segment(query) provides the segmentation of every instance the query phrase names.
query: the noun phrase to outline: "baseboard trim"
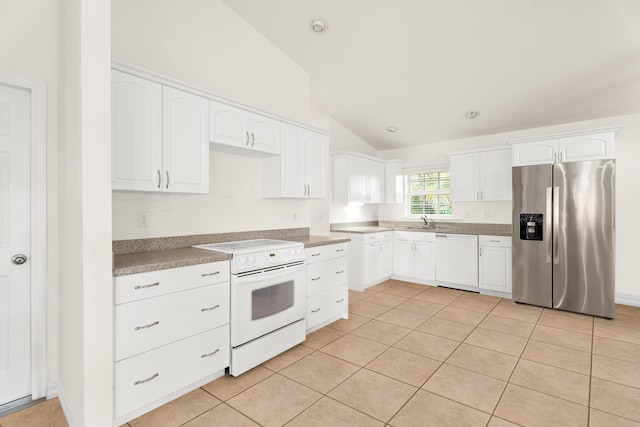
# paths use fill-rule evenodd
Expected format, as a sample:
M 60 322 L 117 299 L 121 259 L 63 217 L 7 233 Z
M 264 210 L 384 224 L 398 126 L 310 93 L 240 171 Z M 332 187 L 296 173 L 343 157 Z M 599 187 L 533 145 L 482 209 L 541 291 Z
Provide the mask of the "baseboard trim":
M 616 293 L 615 296 L 615 303 L 620 304 L 632 306 L 640 307 L 640 296 L 636 295 L 620 293 Z
M 65 399 L 63 390 L 61 385 L 57 384 L 47 385 L 47 399 L 58 397 L 60 404 L 69 427 L 75 427 L 75 425 L 72 418 Z

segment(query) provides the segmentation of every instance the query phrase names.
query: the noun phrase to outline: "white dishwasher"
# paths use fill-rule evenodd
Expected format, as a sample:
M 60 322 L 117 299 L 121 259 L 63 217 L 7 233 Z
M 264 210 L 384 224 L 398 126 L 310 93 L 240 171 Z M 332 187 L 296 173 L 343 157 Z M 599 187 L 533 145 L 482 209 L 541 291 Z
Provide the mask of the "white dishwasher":
M 478 291 L 478 235 L 450 234 L 437 234 L 436 236 L 436 280 L 443 285 L 471 291 Z

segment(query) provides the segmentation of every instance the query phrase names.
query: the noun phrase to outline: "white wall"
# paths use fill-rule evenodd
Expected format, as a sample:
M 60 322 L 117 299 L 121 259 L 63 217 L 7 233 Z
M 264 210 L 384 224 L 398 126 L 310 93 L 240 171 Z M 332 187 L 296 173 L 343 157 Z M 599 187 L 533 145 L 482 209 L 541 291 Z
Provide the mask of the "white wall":
M 58 192 L 57 144 L 58 60 L 58 13 L 57 2 L 48 0 L 0 0 L 0 41 L 0 69 L 20 74 L 45 81 L 47 85 L 47 127 L 46 132 L 47 154 L 47 253 L 48 259 L 47 278 L 47 384 L 56 384 L 58 376 L 58 258 L 58 230 L 57 226 Z
M 192 0 L 187 4 L 170 0 L 112 0 L 112 50 L 113 58 L 177 79 L 215 93 L 273 113 L 305 123 L 309 122 L 311 105 L 309 75 L 219 0 Z M 261 161 L 256 159 L 211 152 L 210 194 L 204 195 L 172 195 L 118 192 L 113 194 L 113 240 L 123 239 L 310 226 L 309 201 L 265 199 L 261 197 Z M 148 212 L 149 228 L 137 228 L 137 212 Z
M 429 144 L 413 147 L 381 151 L 380 155 L 386 159 L 396 158 L 403 159 L 406 167 L 446 164 L 448 160 L 446 154 L 455 151 L 502 145 L 508 140 L 621 125 L 622 129 L 616 134 L 616 268 L 616 295 L 628 294 L 637 299 L 636 304 L 640 304 L 640 287 L 635 266 L 637 262 L 637 243 L 640 238 L 640 232 L 636 224 L 637 214 L 640 210 L 640 200 L 637 196 L 640 173 L 640 114 L 627 115 L 546 127 Z M 499 202 L 483 203 L 455 203 L 456 213 L 467 222 L 494 222 L 511 223 L 511 204 Z M 396 206 L 380 206 L 380 219 L 385 220 L 401 219 L 403 208 Z M 487 210 L 490 218 L 485 218 Z
M 59 292 L 59 334 L 61 354 L 59 361 L 59 381 L 64 410 L 74 426 L 110 426 L 113 415 L 113 337 L 113 284 L 111 276 L 111 261 L 110 162 L 103 159 L 110 159 L 110 2 L 97 2 L 90 0 L 61 0 L 60 5 L 60 27 L 59 170 L 60 209 L 59 238 L 60 281 Z

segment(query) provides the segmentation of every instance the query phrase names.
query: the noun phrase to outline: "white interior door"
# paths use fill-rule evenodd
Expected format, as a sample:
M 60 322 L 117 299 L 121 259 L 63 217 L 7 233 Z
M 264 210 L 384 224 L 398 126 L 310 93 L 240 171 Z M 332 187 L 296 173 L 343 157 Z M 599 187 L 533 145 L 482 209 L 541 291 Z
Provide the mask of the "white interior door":
M 0 85 L 0 405 L 31 395 L 30 271 L 30 186 L 30 95 L 28 91 Z

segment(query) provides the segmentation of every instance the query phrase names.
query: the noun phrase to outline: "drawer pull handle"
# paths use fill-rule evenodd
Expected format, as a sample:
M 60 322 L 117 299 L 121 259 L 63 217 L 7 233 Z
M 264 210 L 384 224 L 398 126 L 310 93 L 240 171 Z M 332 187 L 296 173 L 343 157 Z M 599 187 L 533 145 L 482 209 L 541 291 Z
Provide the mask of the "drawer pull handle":
M 336 249 L 336 252 L 343 252 L 344 250 L 344 248 L 340 249 Z
M 320 276 L 319 276 L 315 278 L 311 278 L 312 281 L 316 281 L 320 279 L 322 277 Z
M 322 253 L 314 253 L 316 254 L 311 254 L 312 257 L 318 256 Z
M 336 274 L 340 274 L 344 273 L 344 270 L 339 270 L 341 271 L 337 271 Z
M 146 329 L 157 325 L 161 322 L 157 321 L 155 321 L 155 322 L 142 326 L 138 326 L 134 327 L 134 331 L 137 331 L 142 329 Z
M 213 276 L 221 273 L 219 272 L 221 271 L 215 271 L 217 272 L 208 273 L 204 273 L 203 272 L 202 277 L 206 277 Z
M 336 301 L 336 303 L 340 303 L 344 301 L 344 298 L 341 299 Z
M 317 310 L 311 310 L 312 313 L 316 313 L 320 311 L 320 308 L 315 309 Z
M 158 282 L 154 282 L 156 283 L 153 283 L 145 285 L 136 285 L 134 288 L 135 290 L 149 288 L 157 286 L 159 286 L 160 283 Z
M 208 307 L 204 308 L 201 309 L 202 312 L 214 310 L 220 307 L 220 305 L 218 304 L 212 307 Z
M 136 386 L 140 384 L 146 383 L 158 377 L 159 377 L 159 373 L 155 373 L 150 377 L 143 380 L 139 380 L 134 382 L 133 385 Z
M 212 356 L 218 353 L 219 351 L 219 349 L 216 349 L 216 350 L 210 353 L 204 354 L 201 355 L 201 358 L 204 358 Z
M 489 242 L 501 243 L 500 242 L 500 240 L 489 240 Z

